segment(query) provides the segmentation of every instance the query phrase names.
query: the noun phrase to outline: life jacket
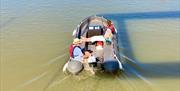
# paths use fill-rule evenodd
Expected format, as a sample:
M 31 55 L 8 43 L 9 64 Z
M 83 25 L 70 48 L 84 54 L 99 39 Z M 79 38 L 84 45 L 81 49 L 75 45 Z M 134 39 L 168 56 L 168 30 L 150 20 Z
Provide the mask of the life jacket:
M 107 27 L 112 30 L 111 31 L 114 35 L 115 33 L 115 29 L 113 24 L 111 24 L 111 25 Z
M 76 47 L 80 48 L 81 50 L 81 47 L 79 46 L 74 46 L 76 45 L 71 44 L 69 48 L 69 52 L 70 58 L 74 58 L 73 52 L 75 48 Z

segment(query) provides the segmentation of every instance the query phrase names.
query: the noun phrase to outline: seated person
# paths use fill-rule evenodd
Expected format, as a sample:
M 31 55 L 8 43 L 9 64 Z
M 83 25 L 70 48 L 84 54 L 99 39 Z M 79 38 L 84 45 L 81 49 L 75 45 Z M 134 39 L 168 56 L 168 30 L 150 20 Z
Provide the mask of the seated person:
M 83 61 L 83 56 L 82 47 L 81 49 L 80 45 L 82 42 L 80 39 L 76 38 L 73 40 L 73 43 L 70 47 L 69 52 L 70 50 L 70 58 L 74 58 L 72 59 L 77 60 L 81 62 Z
M 90 65 L 88 66 L 93 66 L 93 67 L 97 66 L 97 64 L 95 56 L 92 55 L 92 52 L 94 51 L 88 50 L 84 50 L 83 54 L 84 52 L 84 58 L 85 60 L 83 61 L 87 61 L 83 63 L 88 63 Z

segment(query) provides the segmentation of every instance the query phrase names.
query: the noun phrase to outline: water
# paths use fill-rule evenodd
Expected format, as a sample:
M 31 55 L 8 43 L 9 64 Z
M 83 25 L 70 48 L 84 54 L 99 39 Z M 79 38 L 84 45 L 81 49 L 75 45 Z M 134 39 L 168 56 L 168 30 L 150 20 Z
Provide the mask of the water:
M 157 1 L 147 0 L 142 1 L 138 0 L 113 0 L 115 1 L 108 0 L 104 1 L 96 0 L 86 1 L 82 0 L 76 1 L 54 0 L 27 0 L 29 1 L 21 0 L 16 0 L 12 1 L 8 0 L 1 0 L 1 5 L 0 34 L 1 46 L 0 50 L 1 60 L 1 81 L 1 91 L 137 91 L 141 90 L 148 91 L 180 91 L 180 62 L 180 41 L 180 22 L 179 17 L 175 17 L 176 15 L 172 14 L 169 16 L 162 18 L 162 12 L 180 12 L 180 7 L 179 0 L 155 0 Z M 68 59 L 68 47 L 72 40 L 71 33 L 80 21 L 88 16 L 96 14 L 100 14 L 113 20 L 114 21 L 119 32 L 120 44 L 124 48 L 123 53 L 127 56 L 135 61 L 135 63 L 128 61 L 124 62 L 124 72 L 122 72 L 117 75 L 100 73 L 95 76 L 92 76 L 88 74 L 83 74 L 79 76 L 71 76 L 62 73 L 62 68 L 64 64 Z M 136 15 L 143 13 L 149 14 L 145 19 Z M 130 16 L 134 14 L 135 16 L 130 18 L 122 17 L 123 12 Z M 156 13 L 153 19 L 153 12 L 161 12 L 156 15 Z

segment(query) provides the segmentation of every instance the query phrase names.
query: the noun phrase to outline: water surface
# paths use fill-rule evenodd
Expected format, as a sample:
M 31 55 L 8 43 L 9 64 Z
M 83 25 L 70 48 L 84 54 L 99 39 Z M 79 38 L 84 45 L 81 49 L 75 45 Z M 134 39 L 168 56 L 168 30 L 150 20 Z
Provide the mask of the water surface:
M 138 0 L 104 0 L 106 1 L 98 0 L 85 1 L 83 0 L 76 1 L 58 0 L 16 0 L 1 0 L 0 37 L 0 47 L 1 62 L 0 67 L 1 81 L 0 85 L 1 91 L 79 91 L 142 91 L 140 90 L 149 91 L 180 91 L 180 77 L 180 55 L 180 19 L 172 14 L 172 16 L 163 18 L 161 16 L 153 18 L 149 18 L 153 12 L 180 12 L 180 0 L 158 0 L 154 1 L 150 0 L 146 0 L 142 1 Z M 126 60 L 124 63 L 124 72 L 120 72 L 119 75 L 98 73 L 95 77 L 88 74 L 83 74 L 80 76 L 73 76 L 62 73 L 62 68 L 64 64 L 68 59 L 68 47 L 72 40 L 71 33 L 80 21 L 89 16 L 99 14 L 113 20 L 118 30 L 120 46 L 124 47 L 123 53 L 127 56 L 135 61 L 135 63 Z M 138 14 L 142 14 L 143 13 L 148 13 L 147 17 L 143 19 L 135 16 Z M 123 14 L 130 15 L 134 14 L 134 18 L 122 18 Z M 158 13 L 161 15 L 165 13 Z

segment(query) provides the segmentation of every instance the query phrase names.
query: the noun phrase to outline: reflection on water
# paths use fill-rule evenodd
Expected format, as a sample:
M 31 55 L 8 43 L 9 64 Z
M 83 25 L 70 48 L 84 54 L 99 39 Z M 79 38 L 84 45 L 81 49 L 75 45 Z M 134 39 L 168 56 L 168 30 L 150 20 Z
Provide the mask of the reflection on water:
M 47 1 L 41 0 L 31 0 L 27 1 L 21 0 L 15 1 L 1 0 L 0 39 L 1 43 L 0 44 L 1 49 L 0 52 L 1 57 L 0 80 L 1 91 L 60 91 L 58 90 L 67 91 L 137 91 L 141 90 L 150 91 L 180 91 L 180 71 L 179 66 L 180 56 L 180 39 L 179 0 L 158 0 L 154 1 L 150 0 L 138 1 L 132 1 L 128 0 L 124 1 L 114 0 L 113 2 L 107 1 L 92 0 L 89 2 L 81 0 L 79 1 L 51 0 Z M 123 47 L 123 53 L 128 57 L 134 61 L 134 62 L 126 60 L 124 63 L 124 71 L 116 75 L 112 74 L 99 73 L 95 76 L 83 73 L 79 76 L 73 76 L 62 73 L 62 68 L 64 64 L 68 59 L 68 46 L 72 41 L 71 33 L 78 23 L 86 17 L 95 14 L 102 14 L 103 16 L 113 20 L 118 30 L 119 40 L 120 38 L 119 45 Z

